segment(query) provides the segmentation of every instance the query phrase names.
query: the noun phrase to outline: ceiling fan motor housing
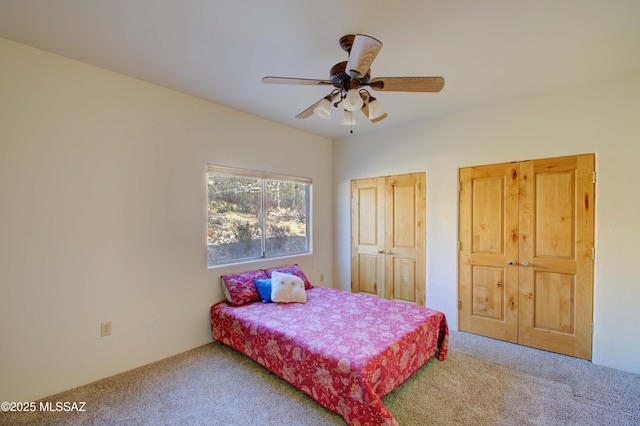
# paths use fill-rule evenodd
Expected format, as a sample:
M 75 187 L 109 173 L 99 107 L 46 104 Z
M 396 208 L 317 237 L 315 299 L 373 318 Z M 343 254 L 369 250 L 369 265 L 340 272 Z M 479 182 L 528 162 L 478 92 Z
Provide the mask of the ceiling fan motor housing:
M 347 61 L 344 61 L 337 64 L 332 67 L 330 71 L 330 79 L 334 84 L 334 86 L 344 91 L 351 89 L 351 77 L 346 73 L 346 69 Z M 368 84 L 370 80 L 370 70 L 361 78 L 353 80 L 357 82 L 358 87 Z

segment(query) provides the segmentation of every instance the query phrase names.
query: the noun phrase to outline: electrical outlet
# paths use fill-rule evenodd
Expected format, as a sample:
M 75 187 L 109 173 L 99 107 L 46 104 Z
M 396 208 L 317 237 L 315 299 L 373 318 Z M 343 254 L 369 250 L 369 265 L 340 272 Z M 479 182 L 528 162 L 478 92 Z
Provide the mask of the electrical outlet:
M 109 322 L 105 322 L 101 323 L 101 337 L 103 337 L 111 335 L 112 329 L 112 324 L 109 320 Z
M 324 274 L 320 274 L 320 282 L 323 282 L 324 280 Z

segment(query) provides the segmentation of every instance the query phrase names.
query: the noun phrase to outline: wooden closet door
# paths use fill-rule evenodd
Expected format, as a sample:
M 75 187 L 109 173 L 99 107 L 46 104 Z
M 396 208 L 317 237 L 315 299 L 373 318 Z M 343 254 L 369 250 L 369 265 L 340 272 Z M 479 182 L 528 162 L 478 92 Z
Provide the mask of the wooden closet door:
M 420 173 L 385 177 L 385 276 L 386 298 L 424 306 L 425 302 L 426 265 L 425 230 L 426 205 L 425 174 Z
M 459 330 L 464 331 L 517 343 L 518 333 L 518 162 L 460 169 L 459 238 Z
M 591 360 L 593 303 L 595 155 L 584 155 L 460 169 L 459 236 L 459 330 Z
M 369 178 L 351 181 L 351 292 L 370 294 L 385 298 L 385 285 L 384 226 L 384 179 L 378 178 Z
M 525 345 L 591 360 L 592 336 L 594 217 L 594 178 L 595 157 L 591 154 L 578 156 L 521 162 L 520 191 L 520 241 L 519 296 L 520 302 L 519 343 Z
M 425 172 L 402 175 L 354 180 L 351 184 L 351 288 L 353 292 L 371 294 L 386 298 L 424 306 L 425 302 L 426 272 L 426 243 L 425 239 L 426 199 L 426 177 Z

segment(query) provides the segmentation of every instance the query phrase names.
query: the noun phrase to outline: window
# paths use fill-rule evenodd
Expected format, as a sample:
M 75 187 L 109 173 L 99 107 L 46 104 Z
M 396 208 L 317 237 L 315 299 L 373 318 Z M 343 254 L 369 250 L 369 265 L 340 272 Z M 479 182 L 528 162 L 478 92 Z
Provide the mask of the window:
M 311 184 L 311 179 L 209 165 L 207 169 L 208 193 L 208 266 L 261 258 L 282 256 L 309 252 L 310 217 L 309 212 Z

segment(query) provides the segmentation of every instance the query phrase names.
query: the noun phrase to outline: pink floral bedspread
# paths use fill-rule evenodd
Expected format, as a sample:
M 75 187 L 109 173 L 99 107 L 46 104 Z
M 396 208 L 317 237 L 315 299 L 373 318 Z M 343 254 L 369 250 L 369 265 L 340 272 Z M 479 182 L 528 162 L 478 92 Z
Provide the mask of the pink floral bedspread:
M 224 301 L 211 306 L 211 325 L 213 338 L 243 353 L 310 396 L 324 407 L 342 416 L 349 425 L 398 425 L 396 420 L 379 399 L 400 385 L 434 355 L 440 360 L 445 360 L 448 349 L 448 328 L 445 316 L 439 311 L 365 295 L 351 293 L 329 288 L 315 287 L 307 291 L 307 304 L 254 303 L 235 307 Z

